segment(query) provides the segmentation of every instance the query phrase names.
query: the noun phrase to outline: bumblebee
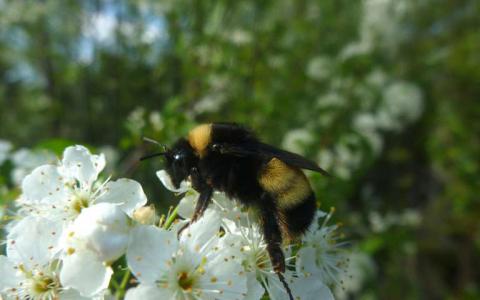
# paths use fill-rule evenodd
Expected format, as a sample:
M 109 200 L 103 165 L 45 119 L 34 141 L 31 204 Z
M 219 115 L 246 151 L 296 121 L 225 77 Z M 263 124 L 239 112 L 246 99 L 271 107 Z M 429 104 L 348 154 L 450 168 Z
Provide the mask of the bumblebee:
M 223 192 L 247 206 L 257 208 L 259 215 L 259 222 L 273 268 L 288 293 L 289 298 L 293 300 L 291 291 L 283 276 L 285 269 L 285 259 L 281 247 L 283 242 L 293 240 L 301 236 L 313 221 L 316 208 L 315 195 L 302 169 L 312 170 L 327 175 L 326 171 L 313 162 L 301 156 L 261 142 L 250 130 L 233 123 L 213 123 L 200 125 L 191 130 L 186 138 L 181 138 L 170 148 L 165 147 L 164 152 L 154 154 L 147 157 L 164 155 L 166 160 L 165 169 L 170 176 L 174 185 L 178 188 L 183 180 L 190 179 L 195 190 L 199 192 L 199 197 L 190 222 L 187 226 L 200 218 L 208 207 L 214 190 Z

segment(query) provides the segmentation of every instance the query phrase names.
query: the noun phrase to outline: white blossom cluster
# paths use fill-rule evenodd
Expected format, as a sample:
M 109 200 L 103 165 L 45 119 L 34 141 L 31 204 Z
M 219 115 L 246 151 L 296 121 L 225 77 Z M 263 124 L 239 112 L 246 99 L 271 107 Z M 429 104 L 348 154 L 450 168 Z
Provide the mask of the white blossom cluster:
M 184 181 L 179 189 L 174 188 L 167 173 L 162 170 L 156 174 L 170 191 L 185 194 L 175 212 L 185 220 L 174 222 L 175 213 L 158 218 L 151 206 L 146 206 L 147 199 L 140 184 L 130 179 L 100 180 L 99 175 L 106 163 L 104 155 L 93 155 L 84 146 L 73 146 L 65 149 L 62 160 L 57 163 L 39 166 L 24 178 L 16 216 L 6 229 L 6 256 L 0 256 L 0 299 L 103 299 L 120 288 L 127 299 L 260 299 L 267 293 L 271 299 L 288 299 L 285 289 L 274 272 L 260 230 L 254 220 L 254 215 L 220 193 L 214 194 L 213 203 L 201 218 L 179 234 L 178 230 L 190 217 L 198 194 Z M 338 283 L 346 268 L 346 254 L 335 225 L 326 225 L 332 215 L 319 211 L 315 222 L 299 244 L 284 248 L 288 269 L 285 276 L 296 299 L 333 299 L 330 288 Z M 110 284 L 114 272 L 122 272 L 127 280 L 119 288 Z M 113 269 L 112 264 L 125 255 L 128 269 Z M 131 272 L 133 280 L 127 281 Z

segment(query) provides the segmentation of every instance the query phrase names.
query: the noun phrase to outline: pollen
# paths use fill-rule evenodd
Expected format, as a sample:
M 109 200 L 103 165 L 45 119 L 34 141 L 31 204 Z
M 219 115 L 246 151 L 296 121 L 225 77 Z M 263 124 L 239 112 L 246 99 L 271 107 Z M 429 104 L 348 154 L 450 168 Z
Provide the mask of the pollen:
M 193 278 L 186 272 L 180 272 L 177 277 L 178 283 L 180 287 L 184 290 L 189 292 L 190 291 L 192 290 L 194 282 Z
M 74 254 L 75 253 L 75 249 L 70 247 L 70 248 L 67 249 L 67 254 L 70 255 Z

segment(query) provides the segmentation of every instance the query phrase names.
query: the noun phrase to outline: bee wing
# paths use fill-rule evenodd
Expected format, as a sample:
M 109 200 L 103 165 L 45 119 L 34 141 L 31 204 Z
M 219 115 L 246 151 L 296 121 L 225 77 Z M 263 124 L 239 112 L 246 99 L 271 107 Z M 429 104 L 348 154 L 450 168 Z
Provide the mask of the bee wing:
M 328 172 L 323 169 L 316 163 L 300 155 L 284 150 L 275 147 L 264 143 L 257 142 L 257 143 L 229 144 L 221 144 L 217 145 L 219 148 L 221 153 L 239 156 L 254 156 L 262 158 L 268 161 L 273 158 L 276 158 L 289 165 L 303 169 L 315 171 L 327 176 L 330 176 Z

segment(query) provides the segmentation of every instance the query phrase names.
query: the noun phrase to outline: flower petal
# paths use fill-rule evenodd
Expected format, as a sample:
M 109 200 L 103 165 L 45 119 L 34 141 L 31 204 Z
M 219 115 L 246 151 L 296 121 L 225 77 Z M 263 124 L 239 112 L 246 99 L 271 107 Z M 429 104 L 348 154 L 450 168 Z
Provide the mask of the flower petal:
M 312 247 L 306 246 L 302 248 L 297 252 L 296 267 L 296 271 L 300 274 L 308 275 L 309 274 L 318 274 L 319 272 L 316 260 L 317 260 L 316 253 L 316 249 Z
M 296 279 L 292 285 L 292 292 L 303 300 L 317 299 L 328 300 L 334 300 L 333 295 L 328 286 L 323 283 L 318 277 L 311 276 L 304 278 L 301 277 Z
M 48 263 L 58 251 L 58 242 L 62 232 L 62 224 L 48 220 L 40 217 L 29 216 L 16 223 L 7 236 L 7 256 L 11 259 L 19 263 L 22 263 L 29 267 L 36 264 L 43 265 Z
M 170 176 L 167 172 L 166 170 L 161 170 L 156 173 L 157 176 L 165 187 L 169 190 L 176 193 L 184 193 L 191 188 L 189 183 L 186 181 L 182 181 L 179 188 L 177 190 L 173 184 Z
M 87 148 L 83 146 L 77 145 L 66 148 L 63 154 L 62 167 L 62 172 L 66 177 L 77 179 L 81 184 L 85 184 L 89 186 L 97 179 L 98 175 L 103 169 L 105 166 L 105 158 L 103 154 L 97 155 L 92 155 Z
M 43 165 L 36 168 L 27 176 L 25 178 L 22 183 L 23 199 L 21 199 L 27 203 L 37 203 L 44 199 L 54 202 L 66 197 L 66 192 L 64 188 L 64 183 L 61 176 L 58 171 L 56 166 L 52 165 Z
M 116 181 L 111 181 L 106 184 L 104 188 L 105 192 L 97 199 L 97 203 L 104 202 L 118 204 L 120 204 L 120 207 L 127 215 L 132 216 L 134 210 L 146 204 L 147 198 L 143 190 L 141 185 L 137 182 L 133 180 L 123 178 Z
M 129 267 L 131 268 L 134 275 L 143 283 L 153 283 L 160 278 L 161 275 L 169 269 L 167 262 L 171 259 L 172 255 L 177 249 L 177 238 L 175 234 L 169 231 L 164 230 L 154 226 L 137 226 L 132 230 L 126 256 Z
M 247 292 L 247 275 L 240 264 L 229 256 L 228 251 L 220 251 L 219 255 L 208 258 L 205 267 L 206 273 L 201 276 L 199 284 L 203 290 L 202 299 L 215 299 L 219 298 L 227 300 L 242 299 Z M 211 279 L 215 277 L 215 281 Z M 222 293 L 219 297 L 219 292 Z
M 324 300 L 334 300 L 333 295 L 330 290 L 319 278 L 314 276 L 293 278 L 289 273 L 284 274 L 284 275 L 291 289 L 293 297 L 296 299 L 305 300 L 315 300 L 319 299 Z M 269 294 L 272 299 L 281 300 L 288 300 L 289 298 L 285 290 L 285 289 L 276 276 L 271 276 L 269 279 Z
M 15 267 L 15 265 L 8 257 L 1 255 L 0 256 L 0 294 L 4 289 L 8 288 L 12 288 L 16 287 L 19 283 L 20 282 L 19 278 L 15 276 L 15 275 L 17 271 Z
M 77 290 L 73 289 L 62 289 L 62 290 L 59 294 L 59 299 L 66 300 L 81 300 L 96 299 L 97 297 L 85 297 L 80 294 Z M 104 299 L 103 297 L 99 296 L 98 297 L 98 299 Z
M 244 299 L 245 300 L 257 300 L 261 299 L 265 292 L 265 290 L 260 283 L 256 278 L 256 276 L 255 272 L 250 272 L 248 273 L 247 274 L 247 293 Z
M 113 272 L 111 268 L 104 265 L 104 263 L 97 258 L 95 254 L 89 251 L 80 251 L 64 257 L 62 269 L 60 273 L 60 280 L 63 286 L 69 288 L 73 288 L 79 291 L 84 297 L 90 297 L 99 293 L 108 287 L 111 276 Z
M 178 215 L 185 219 L 190 219 L 192 216 L 194 212 L 194 208 L 196 204 L 198 197 L 198 192 L 191 190 L 192 191 L 188 191 L 180 201 L 178 205 L 178 209 L 177 211 Z
M 216 211 L 212 209 L 207 209 L 207 210 L 202 217 L 182 232 L 180 239 L 181 243 L 185 245 L 193 252 L 208 252 L 208 249 L 212 247 L 211 240 L 218 237 L 218 233 L 220 228 L 220 217 Z
M 148 300 L 169 299 L 175 299 L 174 295 L 170 290 L 166 289 L 162 289 L 158 287 L 151 285 L 141 284 L 135 288 L 131 288 L 126 292 L 125 300 Z
M 71 226 L 67 229 L 68 234 L 64 237 L 65 249 L 71 247 L 77 250 L 88 249 L 94 253 L 100 261 L 107 262 L 112 262 L 124 254 L 128 245 L 129 235 L 131 227 L 130 222 L 127 216 L 119 207 L 114 204 L 108 203 L 99 203 L 84 209 Z

